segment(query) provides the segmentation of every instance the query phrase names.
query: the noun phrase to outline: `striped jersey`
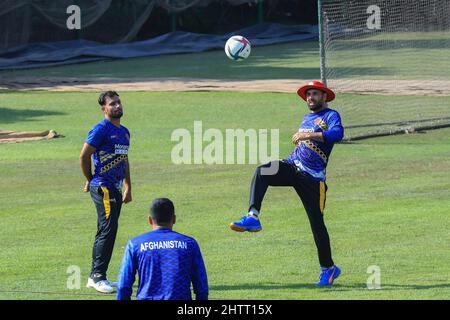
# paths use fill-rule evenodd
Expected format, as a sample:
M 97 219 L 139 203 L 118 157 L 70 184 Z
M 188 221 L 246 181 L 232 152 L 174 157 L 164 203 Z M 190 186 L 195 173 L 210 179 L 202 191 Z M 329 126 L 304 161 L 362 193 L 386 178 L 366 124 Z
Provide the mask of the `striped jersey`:
M 93 155 L 93 160 L 95 171 L 92 179 L 90 185 L 95 187 L 102 186 L 110 187 L 115 186 L 120 189 L 120 187 L 125 176 L 125 160 L 127 160 L 130 141 L 130 134 L 128 129 L 122 125 L 118 127 L 111 123 L 108 119 L 105 118 L 95 126 L 93 128 L 89 133 L 85 142 L 90 145 L 96 148 L 96 150 Z
M 305 116 L 299 128 L 299 132 L 323 132 L 324 142 L 312 140 L 301 141 L 292 153 L 285 161 L 297 167 L 297 169 L 310 175 L 316 180 L 325 181 L 326 177 L 326 169 L 329 157 L 335 143 L 341 141 L 343 137 L 344 131 L 339 113 L 333 109 L 327 108 L 317 113 L 310 113 Z

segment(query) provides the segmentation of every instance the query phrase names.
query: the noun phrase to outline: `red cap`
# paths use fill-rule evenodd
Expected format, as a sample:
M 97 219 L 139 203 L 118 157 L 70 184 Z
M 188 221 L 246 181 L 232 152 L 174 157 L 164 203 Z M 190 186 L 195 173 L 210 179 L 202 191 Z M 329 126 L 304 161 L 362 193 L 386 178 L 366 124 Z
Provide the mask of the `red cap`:
M 302 99 L 306 101 L 306 92 L 310 89 L 316 89 L 324 92 L 327 93 L 327 97 L 326 102 L 329 102 L 335 99 L 335 93 L 330 89 L 325 86 L 322 82 L 318 81 L 313 81 L 306 84 L 308 85 L 303 86 L 298 89 L 297 93 Z

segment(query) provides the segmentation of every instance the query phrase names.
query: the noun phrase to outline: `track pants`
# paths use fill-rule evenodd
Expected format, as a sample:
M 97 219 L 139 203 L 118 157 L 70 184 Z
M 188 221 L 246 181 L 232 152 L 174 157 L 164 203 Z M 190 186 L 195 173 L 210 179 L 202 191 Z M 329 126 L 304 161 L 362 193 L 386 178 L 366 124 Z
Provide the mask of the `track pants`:
M 95 282 L 102 280 L 106 280 L 106 274 L 112 254 L 118 228 L 118 224 L 122 203 L 122 194 L 117 188 L 113 187 L 108 188 L 103 186 L 101 187 L 91 187 L 90 190 L 91 197 L 96 207 L 98 217 L 97 224 L 97 231 L 93 245 L 91 277 Z
M 293 186 L 301 200 L 308 216 L 318 253 L 320 265 L 327 268 L 334 265 L 331 255 L 330 241 L 327 229 L 324 222 L 323 212 L 325 205 L 327 187 L 325 182 L 314 180 L 308 175 L 297 170 L 295 166 L 283 161 L 273 161 L 258 167 L 255 172 L 251 185 L 249 205 L 259 211 L 261 207 L 264 196 L 269 186 Z M 273 175 L 264 174 L 264 169 L 279 165 L 277 172 Z

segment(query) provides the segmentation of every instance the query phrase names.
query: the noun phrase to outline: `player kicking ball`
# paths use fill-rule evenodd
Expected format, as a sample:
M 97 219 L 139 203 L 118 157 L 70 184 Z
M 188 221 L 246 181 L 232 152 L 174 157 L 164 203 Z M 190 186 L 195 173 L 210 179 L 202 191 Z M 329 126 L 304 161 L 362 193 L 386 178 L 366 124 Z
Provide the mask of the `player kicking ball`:
M 326 167 L 334 144 L 342 140 L 344 132 L 339 113 L 329 108 L 327 103 L 335 99 L 335 93 L 319 81 L 313 81 L 298 89 L 297 93 L 306 103 L 310 111 L 304 118 L 297 133 L 293 134 L 292 141 L 296 148 L 287 159 L 275 161 L 259 166 L 256 170 L 251 184 L 249 206 L 249 212 L 241 220 L 230 224 L 230 228 L 235 231 L 242 232 L 246 231 L 257 232 L 262 229 L 259 217 L 261 207 L 264 196 L 269 186 L 290 186 L 294 188 L 302 202 L 308 216 L 318 253 L 321 270 L 320 279 L 316 286 L 327 286 L 332 285 L 335 279 L 340 275 L 341 271 L 334 263 L 332 259 L 329 235 L 324 222 L 323 214 L 325 205 L 327 186 L 325 182 Z

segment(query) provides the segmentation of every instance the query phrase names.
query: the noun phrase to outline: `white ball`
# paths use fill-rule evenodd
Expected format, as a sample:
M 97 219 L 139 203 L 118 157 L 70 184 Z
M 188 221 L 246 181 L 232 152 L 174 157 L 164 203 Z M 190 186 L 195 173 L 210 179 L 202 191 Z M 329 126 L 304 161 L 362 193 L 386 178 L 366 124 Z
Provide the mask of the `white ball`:
M 250 54 L 251 50 L 251 44 L 245 37 L 237 35 L 228 39 L 225 45 L 225 52 L 226 54 L 231 60 L 238 61 L 246 59 Z

